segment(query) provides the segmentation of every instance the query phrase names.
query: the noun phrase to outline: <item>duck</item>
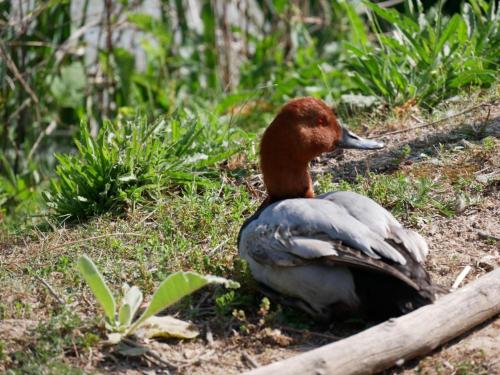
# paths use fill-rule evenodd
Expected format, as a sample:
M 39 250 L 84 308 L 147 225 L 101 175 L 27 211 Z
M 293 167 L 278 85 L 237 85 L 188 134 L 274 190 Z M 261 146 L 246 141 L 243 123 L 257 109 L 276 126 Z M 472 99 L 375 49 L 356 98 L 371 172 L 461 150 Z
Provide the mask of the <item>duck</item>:
M 263 134 L 260 145 L 260 166 L 267 195 L 260 208 L 243 223 L 238 236 L 238 255 L 245 260 L 254 279 L 263 293 L 279 303 L 301 309 L 314 319 L 323 322 L 360 317 L 381 321 L 407 313 L 435 301 L 437 290 L 424 266 L 429 249 L 425 239 L 415 231 L 403 227 L 390 212 L 368 197 L 349 191 L 335 191 L 315 196 L 308 164 L 319 155 L 339 149 L 377 150 L 384 147 L 384 143 L 359 137 L 340 124 L 333 109 L 320 99 L 305 97 L 292 100 L 285 104 Z

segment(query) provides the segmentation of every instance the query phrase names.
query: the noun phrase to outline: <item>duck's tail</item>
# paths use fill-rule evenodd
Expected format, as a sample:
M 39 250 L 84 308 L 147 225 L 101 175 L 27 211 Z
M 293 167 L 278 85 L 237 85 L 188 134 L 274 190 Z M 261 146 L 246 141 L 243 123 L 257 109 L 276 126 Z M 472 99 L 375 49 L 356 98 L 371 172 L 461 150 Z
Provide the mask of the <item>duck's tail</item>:
M 443 289 L 432 284 L 428 276 L 418 281 L 418 289 L 411 286 L 401 280 L 395 278 L 390 275 L 371 271 L 357 269 L 352 271 L 356 288 L 356 293 L 361 301 L 362 313 L 369 318 L 382 321 L 392 317 L 396 317 L 410 312 L 435 301 L 438 294 L 442 293 Z

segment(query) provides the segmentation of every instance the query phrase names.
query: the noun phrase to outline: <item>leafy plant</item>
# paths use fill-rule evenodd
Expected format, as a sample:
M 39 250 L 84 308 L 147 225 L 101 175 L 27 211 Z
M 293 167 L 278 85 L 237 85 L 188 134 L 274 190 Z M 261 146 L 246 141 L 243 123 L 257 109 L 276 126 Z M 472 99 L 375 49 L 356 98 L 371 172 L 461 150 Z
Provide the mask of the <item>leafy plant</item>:
M 400 105 L 411 99 L 415 99 L 422 104 L 430 106 L 442 99 L 456 93 L 458 89 L 471 85 L 487 86 L 495 82 L 499 61 L 497 52 L 500 45 L 499 20 L 499 12 L 494 2 L 471 0 L 463 5 L 462 14 L 455 14 L 450 18 L 443 15 L 440 6 L 432 9 L 425 15 L 420 1 L 415 7 L 412 0 L 406 0 L 406 14 L 364 1 L 365 6 L 370 10 L 369 17 L 371 26 L 377 39 L 375 48 L 360 42 L 367 39 L 358 15 L 353 12 L 349 13 L 353 27 L 360 36 L 358 43 L 346 44 L 353 55 L 348 64 L 358 91 L 366 95 L 374 95 L 390 105 Z M 380 19 L 393 26 L 392 32 L 387 34 L 381 25 Z
M 82 255 L 78 260 L 77 264 L 80 272 L 104 311 L 106 320 L 106 326 L 110 334 L 110 341 L 116 343 L 126 336 L 136 333 L 141 326 L 147 327 L 141 335 L 148 337 L 157 336 L 169 336 L 191 338 L 197 336 L 197 331 L 182 321 L 169 317 L 155 317 L 154 315 L 177 302 L 181 299 L 208 284 L 222 284 L 229 288 L 239 288 L 239 283 L 221 277 L 205 276 L 192 272 L 177 272 L 170 275 L 160 284 L 152 297 L 148 306 L 138 319 L 133 320 L 143 300 L 142 292 L 135 286 L 124 288 L 123 295 L 120 306 L 118 308 L 112 293 L 98 269 L 89 257 Z
M 30 168 L 20 173 L 15 173 L 14 169 L 10 164 L 5 156 L 0 154 L 0 170 L 4 170 L 5 176 L 0 175 L 0 223 L 5 212 L 15 220 L 24 215 L 31 213 L 37 205 L 41 197 L 35 187 L 39 182 L 40 176 L 32 164 Z
M 134 206 L 137 202 L 156 197 L 168 188 L 189 187 L 194 184 L 207 187 L 218 185 L 219 175 L 216 164 L 225 160 L 239 149 L 235 140 L 237 133 L 228 126 L 221 126 L 214 116 L 208 115 L 191 116 L 180 110 L 177 115 L 168 120 L 160 119 L 151 125 L 145 118 L 104 123 L 95 140 L 91 135 L 85 122 L 81 123 L 79 140 L 75 140 L 78 155 L 60 154 L 56 156 L 59 162 L 56 171 L 59 179 L 52 181 L 51 192 L 44 194 L 48 203 L 59 217 L 72 220 L 83 219 L 105 212 L 122 212 L 125 208 Z

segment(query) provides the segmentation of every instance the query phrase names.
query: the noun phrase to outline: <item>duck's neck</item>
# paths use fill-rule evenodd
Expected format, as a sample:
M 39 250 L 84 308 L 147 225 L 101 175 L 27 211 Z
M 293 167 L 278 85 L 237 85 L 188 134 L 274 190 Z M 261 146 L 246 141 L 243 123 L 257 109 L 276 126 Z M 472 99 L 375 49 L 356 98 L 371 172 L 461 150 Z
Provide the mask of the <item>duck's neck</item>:
M 312 182 L 307 163 L 303 164 L 281 163 L 278 162 L 268 163 L 264 160 L 261 160 L 261 166 L 268 195 L 267 200 L 262 204 L 269 204 L 279 200 L 295 198 L 310 198 L 314 197 Z
M 309 163 L 314 157 L 306 146 L 306 142 L 302 142 L 303 135 L 300 127 L 296 126 L 285 126 L 284 119 L 279 115 L 266 130 L 262 138 L 260 149 L 260 165 L 268 195 L 265 205 L 280 200 L 294 198 L 311 198 L 314 196 L 311 178 L 309 172 Z

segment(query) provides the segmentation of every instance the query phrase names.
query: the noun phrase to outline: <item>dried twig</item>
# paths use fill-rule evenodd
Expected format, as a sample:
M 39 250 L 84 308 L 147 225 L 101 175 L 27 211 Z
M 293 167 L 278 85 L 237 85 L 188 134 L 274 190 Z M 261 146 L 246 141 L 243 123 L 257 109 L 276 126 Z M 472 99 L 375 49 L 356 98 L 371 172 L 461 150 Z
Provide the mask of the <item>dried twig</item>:
M 50 6 L 50 2 L 43 2 L 39 7 L 29 11 L 25 17 L 22 11 L 22 6 L 18 5 L 20 12 L 21 10 L 19 19 L 15 18 L 12 19 L 8 22 L 2 25 L 3 26 L 13 27 L 16 31 L 17 37 L 21 36 L 28 30 L 28 26 L 34 20 Z
M 242 358 L 249 364 L 251 368 L 257 368 L 261 366 L 259 362 L 251 356 L 245 351 L 243 351 L 242 354 Z
M 31 103 L 32 99 L 31 97 L 27 97 L 22 103 L 22 104 L 17 107 L 9 116 L 7 120 L 7 123 L 11 122 L 12 120 L 18 116 L 21 111 L 22 111 Z
M 276 374 L 299 375 L 307 373 L 339 374 L 378 373 L 399 363 L 424 355 L 500 313 L 500 269 L 497 269 L 467 285 L 456 292 L 448 294 L 432 304 L 397 318 L 389 320 L 345 339 L 321 347 L 279 362 L 252 370 L 248 375 L 272 375 Z
M 420 124 L 424 124 L 425 123 L 422 119 L 417 116 L 413 114 L 411 114 L 410 117 L 416 121 L 416 122 Z
M 458 288 L 468 274 L 472 269 L 472 267 L 468 265 L 467 265 L 458 276 L 453 284 L 451 288 L 451 290 L 454 290 Z
M 207 255 L 211 256 L 219 250 L 229 242 L 229 238 L 221 242 L 207 253 Z
M 58 295 L 49 283 L 42 278 L 38 276 L 35 276 L 35 278 L 39 281 L 47 288 L 51 295 L 55 298 L 58 303 L 64 306 L 65 305 L 65 301 Z
M 51 134 L 56 127 L 58 123 L 54 120 L 52 120 L 49 124 L 39 135 L 31 148 L 31 149 L 28 155 L 27 160 L 30 161 L 35 152 L 39 146 L 43 138 L 47 135 Z
M 150 359 L 152 358 L 161 364 L 169 368 L 176 369 L 178 369 L 178 367 L 174 364 L 167 360 L 163 358 L 158 354 L 155 352 L 151 350 L 148 350 L 144 355 Z
M 380 133 L 366 137 L 370 139 L 375 138 L 402 133 L 418 129 L 436 125 L 437 124 L 450 119 L 461 116 L 482 107 L 488 107 L 488 108 L 496 103 L 496 101 L 492 101 L 494 102 L 483 103 L 469 108 L 465 110 L 455 114 L 430 122 L 407 128 L 389 132 L 384 133 Z
M 143 355 L 147 358 L 151 360 L 151 358 L 163 365 L 169 368 L 176 370 L 183 368 L 195 363 L 199 362 L 203 357 L 207 356 L 211 356 L 216 350 L 203 350 L 201 353 L 190 359 L 185 361 L 176 361 L 176 363 L 164 358 L 154 351 L 132 340 L 127 338 L 123 338 L 122 342 L 132 347 L 140 348 L 145 350 Z
M 144 223 L 146 221 L 153 215 L 157 212 L 159 208 L 157 208 L 153 210 L 149 213 L 143 218 L 139 221 L 138 225 L 140 225 Z
M 114 47 L 113 42 L 113 31 L 111 18 L 113 13 L 113 9 L 114 5 L 112 0 L 105 0 L 105 13 L 106 41 L 106 58 L 108 66 L 111 66 L 111 57 L 113 54 Z M 107 80 L 109 84 L 107 85 L 108 91 L 108 97 L 106 109 L 106 115 L 111 116 L 112 106 L 112 98 L 115 91 L 115 82 L 114 75 L 108 72 L 107 76 Z
M 14 62 L 6 51 L 4 42 L 0 40 L 0 53 L 5 61 L 7 66 L 12 72 L 16 78 L 18 80 L 25 90 L 28 93 L 35 104 L 39 104 L 39 100 L 37 96 L 22 76 Z
M 478 236 L 483 239 L 492 239 L 498 241 L 500 241 L 500 237 L 487 233 L 483 231 L 478 231 Z
M 324 333 L 317 332 L 306 330 L 291 327 L 279 326 L 279 329 L 295 333 L 299 333 L 305 335 L 318 336 L 316 337 L 326 338 L 332 340 L 340 340 L 344 338 L 342 337 L 341 337 Z
M 51 247 L 47 250 L 51 251 L 57 249 L 62 248 L 66 246 L 77 244 L 99 239 L 108 237 L 119 236 L 130 236 L 143 237 L 147 237 L 147 235 L 138 233 L 116 232 L 118 233 L 111 233 L 103 235 L 95 236 L 73 241 L 66 242 L 62 244 Z
M 178 369 L 178 366 L 170 361 L 163 358 L 157 353 L 150 349 L 143 346 L 132 340 L 127 338 L 122 338 L 122 342 L 130 346 L 145 349 L 146 351 L 144 355 L 152 358 L 161 364 L 167 367 L 174 369 Z
M 203 350 L 201 353 L 190 359 L 185 361 L 178 361 L 176 365 L 179 369 L 197 363 L 203 359 L 203 357 L 210 356 L 215 353 L 215 350 Z
M 213 334 L 207 322 L 206 325 L 206 340 L 209 348 L 214 346 L 214 341 Z

